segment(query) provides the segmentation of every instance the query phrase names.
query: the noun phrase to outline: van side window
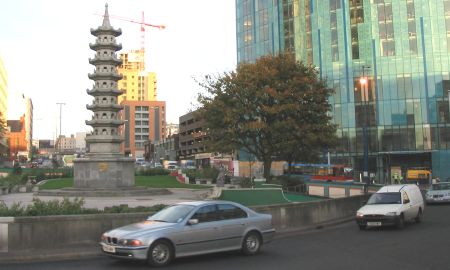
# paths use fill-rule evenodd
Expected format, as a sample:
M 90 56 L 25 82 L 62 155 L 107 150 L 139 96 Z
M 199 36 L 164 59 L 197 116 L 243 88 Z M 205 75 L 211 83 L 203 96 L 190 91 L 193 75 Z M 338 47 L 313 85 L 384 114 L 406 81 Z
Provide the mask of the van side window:
M 403 200 L 403 204 L 409 203 L 410 201 L 410 200 L 406 192 L 402 192 Z

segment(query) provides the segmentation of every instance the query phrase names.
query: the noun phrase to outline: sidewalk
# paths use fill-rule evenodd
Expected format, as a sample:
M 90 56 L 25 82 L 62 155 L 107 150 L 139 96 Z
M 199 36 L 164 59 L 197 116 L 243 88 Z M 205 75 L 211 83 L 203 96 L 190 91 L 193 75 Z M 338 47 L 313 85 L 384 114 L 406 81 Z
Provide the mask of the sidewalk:
M 184 201 L 192 201 L 204 199 L 211 190 L 172 189 L 167 189 L 172 192 L 172 194 L 164 195 L 141 196 L 125 197 L 84 197 L 85 203 L 84 208 L 92 208 L 103 209 L 106 207 L 117 206 L 122 204 L 126 204 L 130 207 L 145 206 L 151 206 L 161 204 L 169 205 Z M 48 201 L 57 199 L 62 201 L 63 197 L 51 196 L 38 196 L 31 193 L 12 193 L 14 194 L 0 195 L 0 201 L 3 201 L 8 207 L 15 203 L 20 203 L 25 206 L 31 204 L 33 197 L 38 198 L 44 201 Z M 68 197 L 72 199 L 75 197 Z

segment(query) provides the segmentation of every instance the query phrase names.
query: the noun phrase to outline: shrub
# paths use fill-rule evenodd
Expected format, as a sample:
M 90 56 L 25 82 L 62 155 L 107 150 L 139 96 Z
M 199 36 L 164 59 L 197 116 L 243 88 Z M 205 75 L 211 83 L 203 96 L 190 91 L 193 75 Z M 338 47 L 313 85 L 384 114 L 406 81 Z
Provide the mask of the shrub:
M 196 170 L 196 178 L 208 179 L 212 179 L 214 182 L 217 178 L 219 173 L 219 170 L 215 168 L 202 168 L 204 169 Z
M 26 183 L 27 179 L 27 177 L 22 175 L 12 174 L 10 174 L 6 177 L 0 178 L 0 186 L 11 188 L 14 186 L 18 185 L 22 185 Z
M 283 175 L 276 177 L 276 181 L 280 183 L 281 184 L 283 188 L 287 188 L 296 186 L 304 184 L 304 178 L 301 176 L 296 176 Z
M 37 216 L 58 215 L 81 214 L 85 213 L 87 209 L 83 209 L 84 202 L 84 198 L 74 198 L 72 202 L 69 198 L 65 198 L 61 201 L 55 200 L 47 201 L 43 201 L 38 198 L 33 198 L 33 203 L 27 207 L 25 211 L 27 216 Z
M 169 175 L 170 171 L 167 170 L 163 168 L 139 168 L 136 172 L 135 174 L 139 176 L 148 176 L 165 175 Z
M 14 168 L 13 166 L 12 174 L 17 175 L 23 174 L 22 173 L 22 169 L 18 163 L 15 163 Z
M 102 212 L 107 213 L 129 213 L 144 212 L 153 213 L 158 211 L 166 207 L 166 205 L 160 204 L 149 207 L 142 206 L 132 207 L 127 207 L 129 206 L 125 204 L 123 205 L 109 207 L 105 207 L 104 211 Z
M 28 173 L 23 173 L 25 174 L 22 174 L 20 178 L 22 183 L 25 182 L 27 182 L 29 174 L 28 176 Z
M 254 184 L 250 178 L 246 177 L 241 177 L 243 178 L 239 178 L 239 185 L 243 188 L 249 188 L 254 187 Z
M 38 198 L 33 198 L 32 204 L 28 206 L 24 206 L 20 203 L 15 203 L 9 207 L 3 202 L 0 202 L 0 216 L 10 216 L 14 217 L 19 216 L 39 216 L 62 215 L 92 214 L 107 213 L 125 213 L 146 212 L 150 214 L 160 210 L 167 205 L 160 204 L 149 207 L 137 206 L 139 207 L 128 207 L 128 205 L 123 205 L 107 207 L 103 210 L 93 209 L 83 207 L 85 202 L 83 198 L 75 198 L 72 200 L 65 198 L 61 201 L 55 200 L 47 201 L 43 201 Z
M 184 172 L 182 173 L 185 173 L 187 177 L 191 180 L 195 181 L 195 180 L 197 176 L 197 170 L 195 169 L 186 169 L 182 171 Z
M 7 206 L 2 200 L 0 203 L 0 217 L 5 216 L 13 216 L 11 217 L 18 216 L 24 216 L 25 214 L 25 207 L 20 204 L 22 203 L 14 203 L 11 207 L 7 207 Z

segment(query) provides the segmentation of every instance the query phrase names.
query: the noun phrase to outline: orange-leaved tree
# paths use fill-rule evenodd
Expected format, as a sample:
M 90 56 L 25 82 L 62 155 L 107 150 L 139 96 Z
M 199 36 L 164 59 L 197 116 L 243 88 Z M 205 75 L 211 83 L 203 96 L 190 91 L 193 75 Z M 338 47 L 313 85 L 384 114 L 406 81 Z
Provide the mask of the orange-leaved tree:
M 297 161 L 308 162 L 317 160 L 322 150 L 333 146 L 336 142 L 336 128 L 331 122 L 329 97 L 334 91 L 326 86 L 326 82 L 318 78 L 317 70 L 312 66 L 305 65 L 297 60 L 290 54 L 279 54 L 260 57 L 255 63 L 240 63 L 235 71 L 225 72 L 217 77 L 207 76 L 200 84 L 205 91 L 199 94 L 198 100 L 201 106 L 198 113 L 205 121 L 206 130 L 210 139 L 207 145 L 210 151 L 226 153 L 235 150 L 242 150 L 253 155 L 264 164 L 264 177 L 270 182 L 271 165 L 274 160 Z

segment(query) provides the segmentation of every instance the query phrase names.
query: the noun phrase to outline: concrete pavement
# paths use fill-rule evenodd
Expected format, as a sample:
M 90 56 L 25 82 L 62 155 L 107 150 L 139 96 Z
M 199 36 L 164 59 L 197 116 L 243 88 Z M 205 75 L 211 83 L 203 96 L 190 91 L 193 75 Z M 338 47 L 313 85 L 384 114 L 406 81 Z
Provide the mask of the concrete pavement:
M 167 189 L 171 191 L 171 194 L 165 195 L 138 196 L 120 197 L 84 197 L 85 203 L 84 208 L 91 208 L 104 209 L 105 207 L 116 206 L 126 204 L 130 207 L 145 206 L 151 206 L 159 204 L 163 204 L 168 205 L 184 201 L 192 201 L 206 198 L 210 191 L 209 189 L 198 190 L 184 189 Z M 20 203 L 25 206 L 31 204 L 34 197 L 38 198 L 44 201 L 56 200 L 62 200 L 64 197 L 54 196 L 46 196 L 36 195 L 33 193 L 12 193 L 14 194 L 0 195 L 0 202 L 3 201 L 8 207 L 15 203 Z M 76 197 L 67 197 L 72 199 Z

